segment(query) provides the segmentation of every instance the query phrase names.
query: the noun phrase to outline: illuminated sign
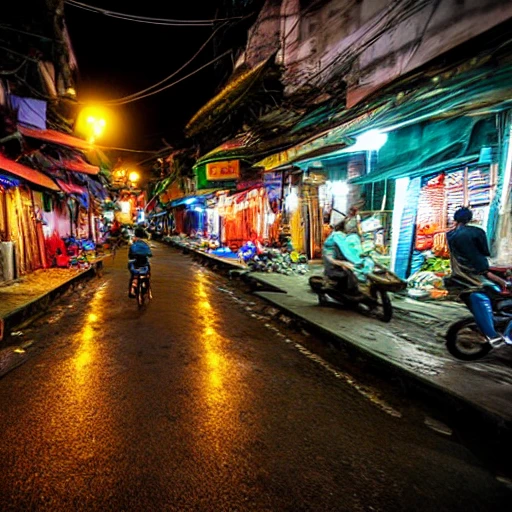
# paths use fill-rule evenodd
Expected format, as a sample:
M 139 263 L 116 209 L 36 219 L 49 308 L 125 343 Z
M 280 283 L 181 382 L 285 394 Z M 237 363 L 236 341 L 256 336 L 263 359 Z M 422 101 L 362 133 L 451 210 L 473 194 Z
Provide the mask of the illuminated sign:
M 206 179 L 209 181 L 234 180 L 240 177 L 240 167 L 239 160 L 231 160 L 233 161 L 212 162 L 206 164 Z

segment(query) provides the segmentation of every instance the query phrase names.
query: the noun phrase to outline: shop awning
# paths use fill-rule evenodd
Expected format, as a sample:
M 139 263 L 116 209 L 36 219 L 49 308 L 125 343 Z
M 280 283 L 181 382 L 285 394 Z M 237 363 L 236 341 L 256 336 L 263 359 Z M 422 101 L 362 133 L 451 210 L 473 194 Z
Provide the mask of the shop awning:
M 62 167 L 67 170 L 77 172 L 83 173 L 91 175 L 98 175 L 101 169 L 97 166 L 92 165 L 86 162 L 82 159 L 76 159 L 61 159 L 59 162 Z
M 44 141 L 62 145 L 84 150 L 88 150 L 92 149 L 92 145 L 85 140 L 63 133 L 53 130 L 48 129 L 44 130 L 35 129 L 22 126 L 18 126 L 18 130 L 22 135 Z
M 194 195 L 186 196 L 176 199 L 170 202 L 169 207 L 175 207 L 189 204 L 193 204 L 195 202 L 203 202 L 208 198 L 206 197 L 216 194 L 224 189 L 214 188 L 212 189 L 206 189 L 195 191 Z
M 75 184 L 69 183 L 67 183 L 62 180 L 58 179 L 56 179 L 58 185 L 61 190 L 67 194 L 86 194 L 88 193 L 87 188 Z
M 165 215 L 169 213 L 169 212 L 165 210 L 157 213 L 152 213 L 148 215 L 148 218 L 151 219 L 160 217 Z
M 353 184 L 364 184 L 405 177 L 413 178 L 442 172 L 443 171 L 449 172 L 466 166 L 473 165 L 478 162 L 479 155 L 470 155 L 462 157 L 454 158 L 428 166 L 413 168 L 408 164 L 403 165 L 392 169 L 386 169 L 381 172 L 373 172 L 349 181 Z
M 306 163 L 332 155 L 346 148 L 347 148 L 348 144 L 344 143 L 340 143 L 338 144 L 332 144 L 327 146 L 312 150 L 294 158 L 292 158 L 285 163 L 273 168 L 273 170 L 278 170 L 290 166 Z
M 58 191 L 59 187 L 46 175 L 36 170 L 14 161 L 0 154 L 0 169 L 1 169 L 19 177 L 33 184 L 52 190 Z

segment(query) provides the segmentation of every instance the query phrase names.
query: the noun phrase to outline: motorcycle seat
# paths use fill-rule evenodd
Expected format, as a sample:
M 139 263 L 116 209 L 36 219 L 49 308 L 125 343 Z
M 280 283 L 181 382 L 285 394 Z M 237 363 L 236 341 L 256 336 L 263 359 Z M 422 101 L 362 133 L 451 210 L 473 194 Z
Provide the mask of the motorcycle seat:
M 139 275 L 144 275 L 149 274 L 149 266 L 142 266 L 144 267 L 134 268 L 132 270 L 134 274 Z

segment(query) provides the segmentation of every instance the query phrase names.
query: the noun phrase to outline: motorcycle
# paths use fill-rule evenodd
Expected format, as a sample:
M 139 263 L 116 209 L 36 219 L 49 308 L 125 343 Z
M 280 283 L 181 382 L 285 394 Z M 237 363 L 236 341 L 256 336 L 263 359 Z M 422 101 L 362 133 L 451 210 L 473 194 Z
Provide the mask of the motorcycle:
M 139 308 L 142 308 L 147 300 L 151 300 L 152 296 L 150 280 L 150 266 L 144 266 L 137 268 L 132 268 L 132 272 L 134 276 L 135 282 L 135 296 Z
M 461 360 L 472 361 L 480 359 L 487 355 L 492 350 L 510 344 L 508 334 L 508 328 L 512 320 L 512 293 L 507 290 L 502 290 L 498 285 L 491 282 L 483 282 L 480 287 L 472 287 L 462 281 L 453 278 L 448 280 L 447 287 L 459 292 L 459 297 L 471 311 L 470 298 L 472 294 L 479 293 L 485 294 L 490 300 L 493 316 L 494 328 L 498 335 L 498 338 L 490 339 L 480 330 L 473 315 L 464 318 L 451 325 L 446 335 L 446 346 L 451 355 Z M 506 280 L 510 280 L 511 270 L 504 268 L 491 268 L 490 271 Z
M 385 267 L 377 263 L 367 254 L 362 253 L 361 241 L 357 235 L 340 235 L 339 249 L 346 261 L 352 264 L 352 269 L 345 268 L 346 278 L 341 281 L 332 279 L 327 276 L 312 276 L 309 280 L 310 288 L 317 294 L 320 305 L 329 305 L 330 299 L 343 306 L 355 309 L 363 309 L 375 315 L 383 322 L 389 322 L 393 315 L 393 309 L 389 293 L 402 291 L 407 287 L 407 283 Z

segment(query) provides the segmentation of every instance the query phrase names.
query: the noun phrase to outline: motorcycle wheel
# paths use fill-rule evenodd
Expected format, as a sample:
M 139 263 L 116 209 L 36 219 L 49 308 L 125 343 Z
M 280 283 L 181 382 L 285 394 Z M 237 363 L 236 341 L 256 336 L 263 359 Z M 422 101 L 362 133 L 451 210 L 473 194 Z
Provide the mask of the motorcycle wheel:
M 329 301 L 327 297 L 324 293 L 318 293 L 318 299 L 319 303 L 321 306 L 325 306 L 329 304 Z
M 139 308 L 141 308 L 144 306 L 146 295 L 146 287 L 142 280 L 140 279 L 139 278 L 137 289 L 137 303 Z
M 380 320 L 387 323 L 390 322 L 393 316 L 393 309 L 392 304 L 390 298 L 388 294 L 385 290 L 378 290 L 372 290 L 372 296 L 376 299 L 377 303 L 375 310 L 378 318 Z
M 477 360 L 485 356 L 492 350 L 492 346 L 478 328 L 473 317 L 468 317 L 453 324 L 449 329 L 446 336 L 446 346 L 451 355 L 460 360 L 469 361 Z

